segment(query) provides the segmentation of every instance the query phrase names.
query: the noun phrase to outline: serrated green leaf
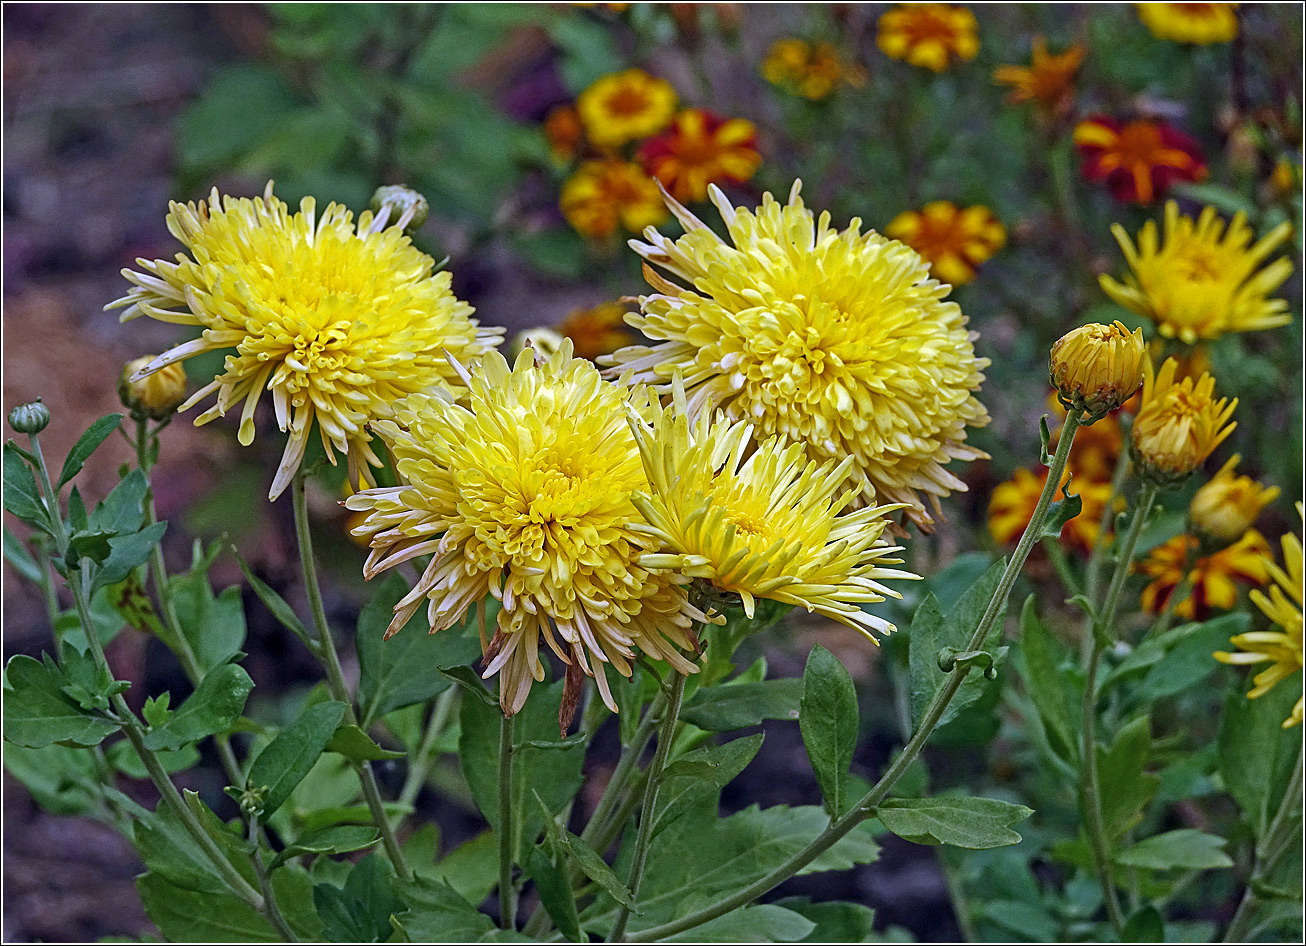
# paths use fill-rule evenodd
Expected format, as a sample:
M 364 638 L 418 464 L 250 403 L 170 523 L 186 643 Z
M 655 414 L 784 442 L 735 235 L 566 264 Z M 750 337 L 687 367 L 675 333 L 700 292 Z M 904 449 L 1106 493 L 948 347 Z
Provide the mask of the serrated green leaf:
M 123 418 L 123 414 L 110 414 L 96 420 L 81 436 L 70 451 L 66 458 L 56 485 L 56 490 L 69 482 L 83 467 L 86 461 L 95 451 L 119 426 Z
M 1044 522 L 1036 538 L 1048 538 L 1059 540 L 1062 530 L 1066 523 L 1078 516 L 1082 510 L 1082 499 L 1080 495 L 1069 493 L 1072 477 L 1068 477 L 1061 489 L 1062 498 L 1051 503 L 1048 508 Z
M 715 816 L 718 796 L 723 788 L 741 773 L 757 754 L 763 742 L 764 734 L 758 733 L 719 746 L 708 745 L 684 754 L 666 769 L 659 791 L 653 831 L 654 836 L 682 817 L 696 810 L 710 818 Z
M 945 844 L 970 849 L 981 850 L 1019 843 L 1022 837 L 1008 826 L 1026 818 L 1033 813 L 1028 807 L 994 799 L 962 796 L 940 796 L 931 798 L 886 800 L 876 809 L 876 816 L 886 829 L 906 840 L 921 844 Z
M 154 546 L 160 542 L 167 528 L 167 522 L 158 522 L 137 532 L 109 537 L 110 552 L 96 571 L 91 587 L 92 591 L 122 582 L 136 568 L 145 562 Z
M 802 941 L 816 943 L 858 943 L 871 942 L 873 938 L 874 911 L 863 904 L 837 901 L 813 902 L 808 897 L 789 897 L 776 901 L 775 905 L 800 914 L 813 923 L 815 928 Z
M 152 729 L 145 737 L 145 747 L 155 750 L 174 749 L 232 729 L 240 717 L 253 683 L 244 669 L 234 664 L 227 664 L 206 675 L 192 694 L 163 726 Z
M 801 913 L 776 904 L 757 904 L 743 907 L 678 935 L 668 937 L 664 942 L 709 943 L 732 943 L 799 942 L 810 936 L 816 930 L 816 924 Z
M 201 561 L 187 573 L 171 577 L 169 586 L 172 603 L 183 633 L 190 645 L 202 672 L 207 673 L 235 659 L 245 642 L 247 629 L 240 587 L 228 587 L 215 597 L 207 573 L 207 561 Z
M 313 767 L 345 714 L 346 704 L 334 701 L 327 701 L 309 707 L 266 746 L 250 767 L 246 784 L 252 788 L 266 788 L 260 820 L 264 822 L 284 803 L 294 788 Z
M 63 692 L 66 681 L 55 665 L 43 663 L 25 655 L 17 655 L 6 665 L 3 707 L 4 739 L 21 746 L 40 748 L 56 743 L 72 746 L 93 747 L 119 728 L 117 724 L 85 709 Z
M 395 916 L 396 923 L 410 942 L 474 942 L 486 940 L 496 931 L 492 920 L 465 900 L 451 887 L 442 881 L 419 877 L 415 881 L 398 885 L 398 894 L 406 908 Z
M 337 854 L 348 853 L 368 848 L 379 842 L 379 834 L 375 826 L 363 825 L 337 825 L 309 833 L 288 844 L 274 859 L 269 865 L 269 870 L 274 869 L 289 858 L 307 854 Z
M 842 815 L 851 803 L 848 788 L 851 762 L 856 746 L 860 719 L 855 688 L 847 669 L 827 650 L 817 644 L 810 652 L 802 680 L 803 686 L 799 722 L 804 745 L 827 808 L 833 819 Z
M 123 740 L 112 745 L 106 755 L 111 765 L 118 771 L 131 778 L 142 780 L 150 778 L 150 774 L 144 763 L 130 742 Z M 154 754 L 166 772 L 173 773 L 185 771 L 199 764 L 200 760 L 200 753 L 194 745 L 186 745 L 180 749 L 160 751 Z
M 1263 838 L 1272 813 L 1284 794 L 1300 743 L 1293 730 L 1284 730 L 1282 726 L 1301 690 L 1290 685 L 1291 679 L 1254 700 L 1246 698 L 1247 682 L 1239 680 L 1226 697 L 1218 737 L 1218 770 L 1224 785 L 1243 811 L 1257 839 Z
M 47 811 L 59 815 L 88 816 L 98 813 L 100 779 L 92 753 L 88 749 L 68 747 L 56 744 L 34 749 L 10 742 L 3 750 L 3 767 L 24 785 L 38 804 Z

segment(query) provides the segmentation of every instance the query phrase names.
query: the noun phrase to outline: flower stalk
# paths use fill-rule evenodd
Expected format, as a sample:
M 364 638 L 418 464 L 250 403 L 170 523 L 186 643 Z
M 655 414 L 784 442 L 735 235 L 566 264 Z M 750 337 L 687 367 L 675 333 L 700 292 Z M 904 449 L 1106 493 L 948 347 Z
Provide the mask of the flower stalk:
M 506 713 L 501 716 L 498 763 L 499 829 L 498 833 L 499 869 L 500 927 L 505 930 L 515 930 L 517 905 L 512 876 L 515 834 L 514 829 L 514 808 L 512 802 L 514 747 L 514 716 Z

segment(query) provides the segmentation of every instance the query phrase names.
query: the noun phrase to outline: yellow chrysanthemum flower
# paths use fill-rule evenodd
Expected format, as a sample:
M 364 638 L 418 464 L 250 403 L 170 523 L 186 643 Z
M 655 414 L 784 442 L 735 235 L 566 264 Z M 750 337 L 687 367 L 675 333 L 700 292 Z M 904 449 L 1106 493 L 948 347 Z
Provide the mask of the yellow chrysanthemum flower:
M 1247 694 L 1249 698 L 1256 698 L 1270 691 L 1277 683 L 1301 670 L 1303 665 L 1303 549 L 1300 537 L 1288 533 L 1282 540 L 1284 567 L 1280 568 L 1266 552 L 1266 567 L 1274 582 L 1268 597 L 1258 589 L 1251 592 L 1251 600 L 1279 630 L 1244 633 L 1230 639 L 1238 652 L 1215 652 L 1215 658 L 1227 664 L 1246 665 L 1271 661 L 1271 666 L 1257 674 L 1253 681 L 1255 687 Z M 1299 697 L 1283 725 L 1285 729 L 1302 723 L 1306 709 L 1303 698 Z M 1302 514 L 1302 503 L 1297 503 L 1298 512 Z
M 1085 50 L 1078 44 L 1073 44 L 1060 54 L 1048 54 L 1045 37 L 1035 36 L 1032 46 L 1032 58 L 1030 66 L 1003 65 L 994 70 L 993 77 L 996 82 L 1012 87 L 1007 99 L 1013 103 L 1031 102 L 1052 116 L 1062 114 L 1069 110 L 1073 96 L 1073 80 L 1084 58 Z
M 877 25 L 877 45 L 888 57 L 942 73 L 953 59 L 969 61 L 975 58 L 979 49 L 976 18 L 968 8 L 941 3 L 914 3 L 899 5 L 881 15 Z
M 638 254 L 688 284 L 683 288 L 645 267 L 646 278 L 659 293 L 639 298 L 643 313 L 627 320 L 658 344 L 623 348 L 607 361 L 667 394 L 676 375 L 682 378 L 693 418 L 713 404 L 734 419 L 750 419 L 762 440 L 775 436 L 803 445 L 810 460 L 851 458 L 848 485 L 859 493 L 856 503 L 906 503 L 911 517 L 925 529 L 933 522 L 917 493 L 929 494 L 937 512 L 937 497 L 967 488 L 944 464 L 986 456 L 966 441 L 966 427 L 987 424 L 988 413 L 975 396 L 989 360 L 976 357 L 964 315 L 913 249 L 872 232 L 861 233 L 858 218 L 844 232 L 831 228 L 827 212 L 817 219 L 800 198 L 798 181 L 784 206 L 767 193 L 757 211 L 733 207 L 718 188 L 710 196 L 724 218 L 731 242 L 726 242 L 674 200 L 667 202 L 687 232 L 676 241 L 648 229 L 645 243 L 630 241 Z
M 178 408 L 185 411 L 216 391 L 217 402 L 194 421 L 203 425 L 243 400 L 238 440 L 248 446 L 255 436 L 254 412 L 263 390 L 271 390 L 278 426 L 290 435 L 269 495 L 274 500 L 291 481 L 303 457 L 315 420 L 329 460 L 345 453 L 353 481 L 365 464 L 382 465 L 369 446 L 368 422 L 390 416 L 393 402 L 408 394 L 438 386 L 458 387 L 459 380 L 447 356 L 471 360 L 498 345 L 503 329 L 479 327 L 471 306 L 452 295 L 449 272 L 433 272 L 434 260 L 414 247 L 400 225 L 386 227 L 390 210 L 353 216 L 345 207 L 331 203 L 319 218 L 313 198 L 304 198 L 296 215 L 273 196 L 271 183 L 261 199 L 220 197 L 215 187 L 206 203 L 170 204 L 168 229 L 192 254 L 178 254 L 175 262 L 137 259 L 142 271 L 122 270 L 134 287 L 105 309 L 126 306 L 122 321 L 146 315 L 161 321 L 203 327 L 202 335 L 158 356 L 128 379 L 132 382 L 202 352 L 234 348 L 221 373 Z
M 602 148 L 617 148 L 631 141 L 647 137 L 659 131 L 670 122 L 678 102 L 678 96 L 670 83 L 637 68 L 633 68 L 603 76 L 590 85 L 577 99 L 576 108 L 590 141 Z
M 647 522 L 634 528 L 659 542 L 664 550 L 642 556 L 641 564 L 705 580 L 721 590 L 740 596 L 746 615 L 753 617 L 756 597 L 803 607 L 857 629 L 877 643 L 874 633 L 889 634 L 895 626 L 858 606 L 901 595 L 879 583 L 881 579 L 914 579 L 920 576 L 883 566 L 901 562 L 888 556 L 901 549 L 881 540 L 894 506 L 867 507 L 840 515 L 855 495 L 844 488 L 852 460 L 816 462 L 806 457 L 801 445 L 771 438 L 752 448 L 753 425 L 703 411 L 692 423 L 686 413 L 683 391 L 677 385 L 674 408 L 662 409 L 654 399 L 645 415 L 631 411 L 631 422 L 649 483 L 648 493 L 635 493 L 634 501 Z
M 1160 39 L 1179 43 L 1206 44 L 1230 42 L 1238 35 L 1238 21 L 1235 11 L 1239 4 L 1235 3 L 1135 3 L 1135 7 L 1140 19 L 1153 35 Z
M 1247 476 L 1234 476 L 1234 470 L 1241 458 L 1235 453 L 1215 475 L 1196 492 L 1189 505 L 1189 517 L 1195 531 L 1201 536 L 1213 542 L 1227 544 L 1236 541 L 1253 525 L 1259 515 L 1281 492 L 1277 486 L 1266 487 Z
M 1258 270 L 1262 262 L 1291 235 L 1291 224 L 1284 222 L 1253 244 L 1254 233 L 1242 213 L 1236 214 L 1226 230 L 1214 207 L 1205 207 L 1197 221 L 1180 213 L 1176 202 L 1166 203 L 1164 241 L 1159 241 L 1155 221 L 1148 221 L 1139 234 L 1137 248 L 1121 225 L 1111 227 L 1132 271 L 1123 284 L 1103 274 L 1099 284 L 1115 302 L 1154 321 L 1161 335 L 1191 344 L 1228 333 L 1273 328 L 1292 321 L 1286 300 L 1267 298 L 1292 274 L 1292 263 L 1285 256 Z
M 1140 328 L 1131 333 L 1120 321 L 1110 324 L 1092 323 L 1076 328 L 1059 339 L 1050 349 L 1049 378 L 1063 407 L 1079 414 L 1087 411 L 1089 424 L 1125 403 L 1143 383 L 1143 365 L 1149 355 Z
M 797 38 L 781 38 L 772 44 L 759 67 L 762 75 L 769 83 L 813 101 L 827 98 L 842 82 L 852 86 L 863 85 L 866 79 L 865 71 L 855 64 L 846 62 L 836 47 L 828 42 L 813 43 Z
M 637 164 L 617 159 L 585 161 L 564 184 L 560 196 L 560 208 L 566 220 L 583 236 L 593 239 L 604 239 L 611 236 L 619 226 L 633 233 L 641 232 L 645 227 L 658 225 L 668 217 L 657 184 Z
M 1195 382 L 1191 376 L 1176 380 L 1178 361 L 1169 357 L 1155 377 L 1150 359 L 1145 362 L 1146 367 L 1141 406 L 1132 428 L 1133 454 L 1141 475 L 1163 484 L 1182 480 L 1192 473 L 1235 428 L 1237 423 L 1227 423 L 1238 403 L 1237 399 L 1215 398 L 1214 379 L 1204 372 Z
M 1260 585 L 1270 580 L 1265 561 L 1270 554 L 1269 544 L 1259 532 L 1250 528 L 1234 543 L 1209 555 L 1200 555 L 1199 539 L 1189 535 L 1180 535 L 1152 549 L 1147 558 L 1136 566 L 1137 571 L 1152 579 L 1142 591 L 1140 601 L 1144 610 L 1153 613 L 1163 613 L 1176 589 L 1187 580 L 1190 590 L 1187 597 L 1176 606 L 1174 613 L 1185 620 L 1205 620 L 1214 609 L 1231 610 L 1238 604 L 1238 583 Z
M 885 235 L 902 242 L 918 252 L 930 265 L 932 274 L 942 282 L 955 286 L 966 284 L 973 280 L 979 266 L 1006 244 L 1006 230 L 989 209 L 982 205 L 960 208 L 948 201 L 931 201 L 919 211 L 906 211 L 895 217 L 884 229 Z
M 438 393 L 414 395 L 397 405 L 394 420 L 377 423 L 376 430 L 391 448 L 404 486 L 366 490 L 346 500 L 347 508 L 369 514 L 353 534 L 367 537 L 372 550 L 363 568 L 366 578 L 423 554 L 433 558 L 412 590 L 397 605 L 387 635 L 396 633 L 425 602 L 433 633 L 460 622 L 470 606 L 491 594 L 502 602 L 496 634 L 486 646 L 486 678 L 500 672 L 500 701 L 505 714 L 519 711 L 533 681 L 545 677 L 538 650 L 542 639 L 562 660 L 594 676 L 606 705 L 617 711 L 602 664 L 610 664 L 627 677 L 637 649 L 688 674 L 696 667 L 677 651 L 697 649 L 692 624 L 708 619 L 688 602 L 678 577 L 640 565 L 640 556 L 657 550 L 657 544 L 636 528 L 640 518 L 630 495 L 649 486 L 624 412 L 632 392 L 604 380 L 590 362 L 573 358 L 569 341 L 561 349 L 539 365 L 532 350 L 522 351 L 512 369 L 496 351 L 487 354 L 466 382 L 470 392 L 466 407 Z

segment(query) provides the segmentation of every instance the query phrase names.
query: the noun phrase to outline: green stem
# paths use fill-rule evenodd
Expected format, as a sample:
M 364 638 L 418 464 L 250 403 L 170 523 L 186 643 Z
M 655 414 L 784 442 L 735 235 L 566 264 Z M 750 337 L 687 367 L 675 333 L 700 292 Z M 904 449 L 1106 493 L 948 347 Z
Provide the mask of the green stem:
M 1100 590 L 1101 572 L 1109 533 L 1114 516 L 1116 500 L 1121 494 L 1131 466 L 1127 451 L 1119 457 L 1112 477 L 1110 493 L 1099 519 L 1098 537 L 1090 556 L 1086 570 L 1085 593 L 1091 603 L 1096 606 Z
M 687 677 L 680 673 L 675 673 L 658 737 L 657 748 L 646 774 L 646 782 L 628 886 L 631 892 L 631 903 L 636 902 L 647 862 L 649 844 L 651 840 L 662 773 L 667 761 L 674 738 Z M 623 904 L 607 941 L 619 943 L 623 940 L 631 911 L 630 904 Z
M 500 927 L 505 930 L 514 930 L 516 925 L 516 893 L 512 879 L 514 844 L 512 793 L 512 781 L 514 717 L 504 713 L 500 727 L 498 766 L 499 816 L 498 824 Z
M 1119 551 L 1116 566 L 1101 613 L 1093 622 L 1092 647 L 1088 658 L 1082 712 L 1081 767 L 1081 800 L 1084 810 L 1086 827 L 1109 921 L 1118 935 L 1124 930 L 1124 919 L 1112 874 L 1111 848 L 1103 817 L 1096 754 L 1096 725 L 1098 694 L 1097 681 L 1102 656 L 1111 639 L 1110 634 L 1125 581 L 1131 569 L 1133 553 L 1143 526 L 1157 495 L 1157 487 L 1149 483 L 1144 485 L 1138 500 L 1138 506 Z
M 1257 847 L 1256 861 L 1250 880 L 1232 920 L 1221 941 L 1226 943 L 1247 942 L 1250 933 L 1253 915 L 1258 898 L 1254 888 L 1271 874 L 1283 856 L 1300 835 L 1296 812 L 1302 797 L 1303 783 L 1303 760 L 1302 749 L 1299 745 L 1294 771 L 1279 807 L 1267 830 L 1263 840 Z
M 261 892 L 267 906 L 266 915 L 268 920 L 285 942 L 299 942 L 298 938 L 288 925 L 277 904 L 267 868 L 263 860 L 260 846 L 262 833 L 256 816 L 246 815 L 248 826 L 248 840 L 251 850 L 251 857 Z
M 398 799 L 400 807 L 406 810 L 412 808 L 425 782 L 426 777 L 433 763 L 432 750 L 435 742 L 444 731 L 452 711 L 453 701 L 457 693 L 457 687 L 450 687 L 436 699 L 421 742 L 415 755 L 410 762 L 408 773 Z M 394 825 L 396 832 L 401 825 L 406 815 L 401 813 Z
M 874 813 L 897 781 L 918 756 L 969 672 L 970 664 L 955 668 L 927 708 L 910 741 L 870 791 L 846 813 L 830 823 L 825 830 L 799 851 L 758 880 L 713 905 L 671 922 L 639 931 L 627 937 L 629 942 L 652 942 L 684 932 L 748 904 L 796 874 Z M 968 651 L 978 649 L 986 639 L 1043 526 L 1048 509 L 1059 486 L 1079 423 L 1076 415 L 1067 418 L 1043 489 L 1031 520 L 1006 567 L 997 589 L 967 646 Z
M 1043 545 L 1061 581 L 1063 586 L 1072 597 L 1082 593 L 1079 583 L 1071 568 L 1067 557 L 1059 539 L 1051 536 L 1043 538 Z
M 304 475 L 300 472 L 293 478 L 292 491 L 295 526 L 304 580 L 319 646 L 317 655 L 326 669 L 328 687 L 333 699 L 346 704 L 346 721 L 356 726 L 357 718 L 352 697 L 345 681 L 338 655 L 327 620 L 316 568 L 308 514 Z M 378 784 L 369 761 L 352 762 L 360 781 L 363 795 L 388 857 L 401 879 L 408 879 L 411 875 L 385 811 Z

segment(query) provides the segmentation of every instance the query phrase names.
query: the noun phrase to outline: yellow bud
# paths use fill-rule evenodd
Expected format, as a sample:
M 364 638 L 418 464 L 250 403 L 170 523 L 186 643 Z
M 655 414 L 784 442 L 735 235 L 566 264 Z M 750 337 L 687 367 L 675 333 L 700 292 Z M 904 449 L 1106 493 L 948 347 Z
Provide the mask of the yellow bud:
M 1241 457 L 1235 454 L 1213 478 L 1199 489 L 1190 502 L 1189 516 L 1197 535 L 1212 546 L 1224 547 L 1238 541 L 1253 524 L 1263 509 L 1281 493 L 1278 487 L 1266 487 L 1247 476 L 1234 476 L 1234 470 Z
M 1196 381 L 1188 376 L 1176 381 L 1177 360 L 1169 358 L 1154 377 L 1150 360 L 1145 362 L 1146 369 L 1141 406 L 1132 428 L 1132 445 L 1135 464 L 1141 476 L 1159 486 L 1174 485 L 1191 474 L 1236 427 L 1236 423 L 1227 423 L 1237 405 L 1237 399 L 1216 399 L 1214 395 L 1214 379 L 1204 372 Z
M 170 416 L 185 399 L 187 394 L 187 379 L 184 367 L 179 363 L 170 364 L 134 382 L 131 377 L 154 360 L 152 355 L 130 361 L 124 368 L 118 383 L 118 392 L 121 402 L 136 416 L 144 416 L 156 420 L 162 420 Z
M 1094 323 L 1079 327 L 1063 336 L 1050 348 L 1049 379 L 1066 411 L 1089 415 L 1083 422 L 1090 424 L 1127 401 L 1143 382 L 1143 367 L 1146 360 L 1146 348 L 1140 328 L 1131 334 L 1125 325 L 1117 321 L 1110 326 Z
M 549 328 L 539 327 L 519 332 L 509 343 L 509 357 L 513 359 L 523 350 L 529 346 L 535 351 L 537 364 L 543 362 L 562 347 L 564 337 L 557 332 Z

